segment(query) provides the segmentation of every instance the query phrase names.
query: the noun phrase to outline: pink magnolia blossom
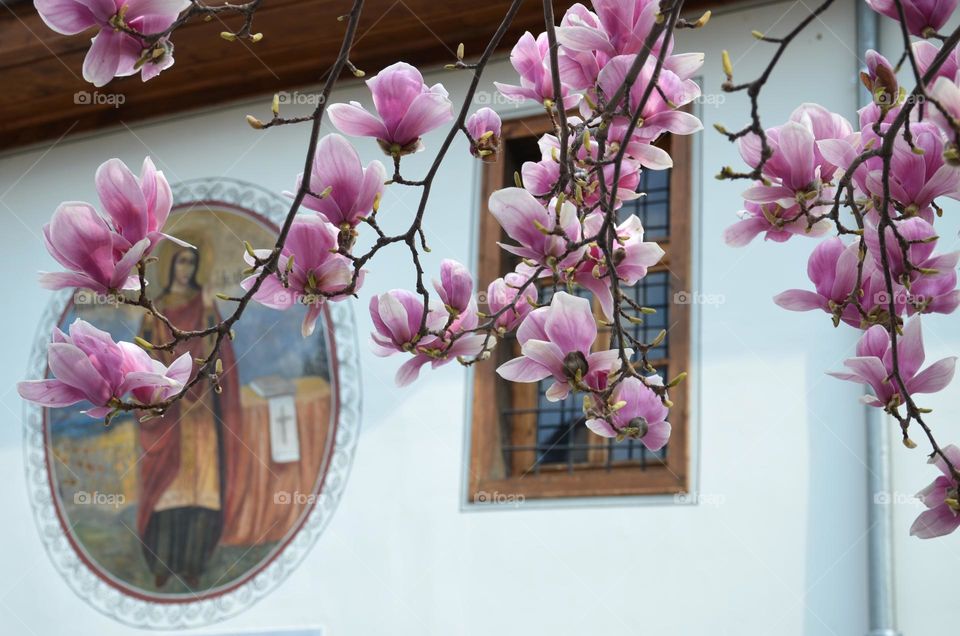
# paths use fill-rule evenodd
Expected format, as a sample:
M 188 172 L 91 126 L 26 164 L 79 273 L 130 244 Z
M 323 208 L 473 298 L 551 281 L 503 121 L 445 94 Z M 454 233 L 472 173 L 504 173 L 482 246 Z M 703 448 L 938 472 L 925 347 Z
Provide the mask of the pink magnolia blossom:
M 572 388 L 599 390 L 605 387 L 607 375 L 620 366 L 618 350 L 590 351 L 597 336 L 597 328 L 589 300 L 558 291 L 553 297 L 550 305 L 532 311 L 524 320 L 516 333 L 521 349 L 521 356 L 507 362 L 497 368 L 497 373 L 506 380 L 517 382 L 536 382 L 552 376 L 554 381 L 545 394 L 549 401 L 563 400 Z
M 116 28 L 115 23 L 121 23 L 134 30 L 146 35 L 162 32 L 172 25 L 180 13 L 189 6 L 188 0 L 35 0 L 35 5 L 42 19 L 52 30 L 65 35 L 74 35 L 93 27 L 101 29 L 94 38 L 83 63 L 83 78 L 97 86 L 103 86 L 115 77 L 128 76 L 140 71 L 143 80 L 147 81 L 173 64 L 172 47 L 164 38 L 148 51 L 141 39 Z M 158 50 L 163 53 L 155 58 L 153 50 Z
M 949 314 L 954 312 L 960 304 L 960 292 L 957 288 L 958 277 L 955 269 L 952 268 L 934 275 L 923 275 L 911 284 L 909 293 L 906 298 L 908 316 L 917 313 L 938 313 Z
M 928 91 L 929 95 L 942 105 L 952 120 L 960 122 L 960 88 L 952 78 L 938 77 Z M 938 108 L 933 107 L 926 110 L 927 117 L 941 129 L 955 145 L 958 141 L 952 123 Z
M 614 1 L 602 0 L 593 4 L 596 14 L 580 4 L 572 5 L 565 14 L 557 31 L 557 37 L 561 47 L 560 67 L 563 80 L 577 90 L 589 89 L 596 82 L 600 71 L 613 57 L 639 53 L 657 18 L 658 4 L 655 0 L 638 0 Z M 674 73 L 687 66 L 697 57 L 702 61 L 702 54 L 695 53 L 688 56 L 667 56 L 663 66 Z M 651 55 L 658 56 L 664 39 L 662 35 L 654 45 Z
M 941 471 L 942 475 L 938 477 L 916 495 L 928 509 L 919 515 L 911 527 L 910 534 L 922 539 L 934 538 L 952 533 L 960 526 L 960 496 L 958 496 L 958 483 L 953 477 L 947 464 L 940 455 L 936 455 L 928 461 Z M 960 449 L 953 444 L 943 448 L 944 454 L 955 467 L 960 466 Z
M 113 231 L 105 220 L 88 203 L 62 203 L 54 213 L 50 222 L 43 227 L 44 242 L 49 253 L 69 272 L 40 272 L 40 286 L 49 289 L 59 289 L 73 287 L 81 287 L 105 294 L 120 289 L 138 289 L 139 281 L 134 272 L 136 265 L 147 253 L 150 247 L 150 240 L 145 237 L 131 247 L 120 235 Z
M 618 146 L 626 144 L 625 160 L 633 160 L 645 168 L 653 170 L 664 170 L 673 167 L 673 161 L 668 152 L 655 144 L 661 133 L 656 129 L 646 129 L 641 126 L 631 135 L 630 139 L 625 139 L 629 123 L 623 118 L 617 118 L 610 124 L 608 138 L 611 143 Z
M 614 248 L 614 262 L 617 275 L 624 286 L 633 286 L 647 274 L 649 268 L 659 263 L 665 253 L 658 243 L 651 241 L 644 241 L 644 229 L 640 220 L 636 215 L 630 215 L 616 229 L 616 236 Z M 609 321 L 613 321 L 613 297 L 610 284 L 610 271 L 600 246 L 592 244 L 581 263 L 577 267 L 573 277 L 576 283 L 589 290 L 597 297 L 605 318 Z M 594 213 L 585 220 L 584 227 L 588 236 L 596 235 L 601 229 L 603 218 L 602 214 Z
M 814 103 L 803 103 L 791 113 L 790 120 L 799 123 L 811 131 L 815 140 L 814 154 L 816 163 L 820 169 L 820 177 L 824 180 L 831 180 L 839 166 L 833 164 L 825 158 L 819 148 L 819 143 L 824 140 L 841 139 L 849 137 L 853 132 L 852 126 L 846 118 Z
M 125 383 L 133 398 L 142 404 L 150 404 L 165 400 L 177 393 L 189 382 L 193 374 L 193 359 L 188 351 L 176 358 L 168 367 L 161 362 L 152 358 L 140 347 L 128 342 L 118 342 L 119 347 L 123 350 L 123 363 L 122 367 L 125 377 Z
M 944 147 L 942 132 L 934 124 L 923 122 L 911 124 L 910 131 L 915 149 L 919 148 L 923 154 L 918 154 L 900 134 L 895 141 L 891 160 L 890 181 L 891 197 L 909 210 L 913 210 L 930 220 L 933 216 L 928 209 L 937 198 L 944 196 L 956 199 L 960 198 L 960 169 L 945 162 L 943 157 Z M 873 169 L 868 177 L 868 190 L 876 196 L 883 196 L 880 181 L 882 172 Z M 928 111 L 938 110 L 934 106 L 929 106 Z
M 943 155 L 944 145 L 942 133 L 938 127 L 928 122 L 917 122 L 910 125 L 913 147 L 899 134 L 894 141 L 888 184 L 891 198 L 907 209 L 929 220 L 933 218 L 931 206 L 938 197 L 960 198 L 960 169 L 944 162 Z M 858 171 L 857 185 L 867 194 L 881 201 L 884 194 L 882 176 L 882 159 L 877 156 L 867 160 Z M 871 128 L 861 134 L 861 143 L 879 144 L 880 140 Z M 923 154 L 919 154 L 913 148 L 918 148 Z M 850 156 L 850 152 L 845 150 L 845 156 Z M 929 110 L 937 110 L 931 106 Z
M 821 187 L 820 171 L 815 150 L 815 138 L 813 132 L 806 126 L 793 120 L 766 131 L 768 143 L 773 153 L 764 165 L 762 173 L 773 185 L 758 184 L 747 189 L 743 194 L 744 199 L 758 203 L 776 203 L 789 209 L 800 199 L 805 198 L 810 194 L 819 195 Z M 761 142 L 756 135 L 751 134 L 738 139 L 738 147 L 745 162 L 752 167 L 759 166 L 761 157 Z
M 151 250 L 160 240 L 167 238 L 187 247 L 187 245 L 162 232 L 172 206 L 172 195 L 170 187 L 162 171 L 157 171 L 151 159 L 146 156 L 138 179 L 120 159 L 110 159 L 99 166 L 95 176 L 95 183 L 102 206 L 111 219 L 114 230 L 132 246 L 146 237 L 150 240 Z
M 487 107 L 482 107 L 466 119 L 465 125 L 471 139 L 470 148 L 471 154 L 486 161 L 495 161 L 500 146 L 502 123 L 499 115 L 493 110 Z
M 441 276 L 440 281 L 434 281 L 434 287 L 448 311 L 452 311 L 457 314 L 464 313 L 473 299 L 472 293 L 473 289 L 473 278 L 469 270 L 463 264 L 451 259 L 444 259 L 441 264 Z
M 508 236 L 520 244 L 516 246 L 500 243 L 501 247 L 506 251 L 548 266 L 566 252 L 568 241 L 575 242 L 580 240 L 582 229 L 575 206 L 567 200 L 558 206 L 556 202 L 551 202 L 547 208 L 525 189 L 513 187 L 495 191 L 489 198 L 488 207 Z M 584 249 L 580 248 L 565 258 L 560 266 L 577 261 Z
M 870 92 L 873 97 L 874 104 L 885 107 L 895 106 L 900 100 L 900 87 L 892 64 L 882 55 L 871 49 L 866 52 L 867 72 L 861 72 L 861 79 L 865 86 Z
M 545 197 L 553 193 L 559 178 L 560 142 L 556 135 L 546 134 L 540 137 L 538 144 L 541 154 L 541 162 L 525 162 L 521 169 L 522 182 L 528 191 L 538 197 Z M 636 192 L 640 179 L 641 162 L 626 155 L 621 163 L 619 175 L 616 175 L 616 167 L 610 162 L 603 166 L 602 173 L 608 192 L 613 189 L 615 174 L 618 178 L 614 207 L 619 208 L 623 201 L 635 199 L 642 195 Z M 579 194 L 583 200 L 583 207 L 590 208 L 599 202 L 602 194 L 599 184 L 599 175 L 594 168 L 598 159 L 599 146 L 595 142 L 588 145 L 580 145 L 576 152 L 576 159 L 582 170 L 584 185 L 580 187 Z M 576 198 L 578 192 L 571 182 L 566 192 L 569 198 Z M 572 117 L 567 120 L 572 126 L 582 123 L 578 117 Z M 646 144 L 636 144 L 646 149 Z
M 184 354 L 168 367 L 152 359 L 130 343 L 115 343 L 109 334 L 78 318 L 69 328 L 69 335 L 56 328 L 48 348 L 48 366 L 53 379 L 19 382 L 17 389 L 22 398 L 47 407 L 65 407 L 85 400 L 94 406 L 84 413 L 98 419 L 107 416 L 127 393 L 133 392 L 135 398 L 145 403 L 171 396 L 180 390 L 191 374 L 192 361 L 188 352 Z
M 361 220 L 372 212 L 383 192 L 386 173 L 384 166 L 378 161 L 373 161 L 364 168 L 355 149 L 345 138 L 337 134 L 329 134 L 320 140 L 317 146 L 310 178 L 309 191 L 318 195 L 331 187 L 329 195 L 321 198 L 308 193 L 304 198 L 302 205 L 317 212 L 331 223 L 341 229 L 357 227 Z M 303 176 L 302 172 L 297 179 L 297 189 L 301 186 Z
M 797 204 L 786 209 L 776 202 L 759 204 L 752 201 L 745 201 L 745 210 L 740 212 L 740 221 L 725 229 L 723 236 L 726 244 L 735 247 L 745 246 L 763 232 L 765 240 L 784 242 L 795 236 L 821 237 L 831 230 L 830 219 L 823 219 L 808 228 L 808 221 Z
M 576 3 L 566 11 L 556 32 L 560 47 L 558 59 L 561 79 L 566 86 L 578 91 L 588 89 L 595 84 L 600 70 L 611 56 L 589 46 L 586 42 L 596 37 L 606 37 L 602 32 L 603 28 L 597 15 L 580 3 Z
M 477 326 L 478 318 L 475 298 L 471 299 L 465 310 L 451 321 L 452 316 L 441 306 L 431 302 L 426 319 L 426 329 L 432 334 L 420 338 L 419 333 L 424 310 L 423 297 L 407 290 L 396 289 L 372 298 L 369 307 L 375 330 L 371 335 L 376 355 L 384 357 L 400 352 L 411 353 L 412 357 L 399 368 L 395 378 L 397 386 L 405 386 L 416 380 L 422 367 L 429 362 L 434 369 L 462 356 L 476 356 L 482 349 L 487 336 L 480 334 L 465 333 Z M 496 340 L 491 338 L 491 347 Z
M 612 57 L 619 55 L 639 53 L 646 38 L 655 24 L 659 10 L 659 2 L 655 0 L 593 0 L 591 3 L 595 11 L 595 16 L 589 15 L 590 11 L 580 10 L 572 12 L 566 26 L 562 26 L 557 29 L 558 40 L 567 49 L 577 51 L 597 51 Z
M 337 253 L 339 229 L 319 215 L 298 215 L 292 225 L 280 255 L 277 268 L 278 272 L 266 277 L 253 297 L 256 302 L 275 310 L 286 310 L 298 304 L 307 305 L 307 312 L 302 323 L 301 332 L 303 337 L 309 337 L 313 332 L 326 300 L 336 302 L 349 297 L 361 288 L 365 271 L 360 271 L 353 289 L 348 290 L 354 277 L 354 266 L 347 257 Z M 259 274 L 259 267 L 257 272 L 239 283 L 246 290 L 250 290 Z M 255 255 L 261 259 L 267 258 L 272 250 L 255 250 Z M 248 253 L 243 257 L 250 265 L 256 265 L 255 261 Z M 287 285 L 280 278 L 281 274 L 286 277 Z
M 770 185 L 758 184 L 748 189 L 744 194 L 745 199 L 758 203 L 777 203 L 786 208 L 790 208 L 801 199 L 821 193 L 821 181 L 830 181 L 839 165 L 846 166 L 850 163 L 838 163 L 822 152 L 821 145 L 823 141 L 848 138 L 852 133 L 852 127 L 846 119 L 816 104 L 803 104 L 791 114 L 789 121 L 780 126 L 768 129 L 766 133 L 768 143 L 773 153 L 764 165 L 763 176 L 774 183 Z M 738 139 L 738 148 L 743 159 L 751 168 L 760 165 L 762 148 L 759 136 L 750 134 Z
M 633 377 L 628 377 L 618 384 L 611 395 L 611 403 L 623 402 L 626 404 L 605 418 L 588 418 L 585 426 L 601 437 L 613 438 L 626 432 L 632 437 L 637 437 L 650 451 L 659 451 L 667 442 L 671 432 L 671 425 L 666 420 L 669 411 L 659 396 L 640 379 Z M 653 384 L 662 385 L 662 379 L 658 376 L 652 376 L 646 380 Z
M 452 105 L 442 84 L 426 85 L 419 70 L 405 62 L 398 62 L 386 68 L 366 82 L 372 94 L 376 115 L 372 114 L 357 102 L 330 105 L 328 111 L 331 121 L 342 132 L 349 135 L 375 137 L 385 153 L 395 157 L 423 150 L 421 136 L 453 119 Z
M 521 82 L 519 86 L 493 82 L 500 93 L 510 100 L 521 102 L 529 99 L 538 102 L 553 101 L 555 92 L 552 79 L 547 34 L 542 32 L 536 39 L 530 32 L 526 32 L 512 49 L 510 59 L 512 65 L 519 75 Z M 564 108 L 571 108 L 581 100 L 579 95 L 571 93 L 569 87 L 561 85 L 561 93 Z
M 936 32 L 943 27 L 952 15 L 958 4 L 958 0 L 902 0 L 901 3 L 908 31 L 913 35 L 920 37 L 927 37 L 929 30 Z M 867 4 L 875 11 L 892 19 L 900 21 L 900 15 L 895 0 L 867 0 Z
M 503 309 L 503 313 L 498 316 L 495 322 L 497 328 L 506 332 L 515 330 L 523 320 L 533 309 L 534 305 L 537 301 L 537 292 L 534 283 L 527 284 L 521 293 L 520 288 L 528 281 L 532 271 L 524 275 L 518 267 L 518 271 L 509 273 L 491 282 L 487 290 L 487 300 L 489 312 L 492 316 Z
M 488 343 L 486 334 L 470 332 L 479 324 L 476 300 L 472 298 L 467 308 L 449 323 L 449 327 L 444 327 L 439 331 L 440 335 L 432 335 L 418 341 L 412 352 L 414 356 L 402 365 L 398 370 L 395 380 L 399 387 L 405 386 L 417 379 L 420 370 L 427 362 L 435 369 L 461 357 L 469 359 L 482 353 L 485 343 L 492 348 L 496 343 L 496 338 L 491 336 Z
M 926 40 L 918 40 L 913 43 L 912 48 L 921 76 L 925 76 L 929 68 L 932 64 L 934 60 L 940 52 L 940 48 Z M 940 77 L 945 77 L 952 81 L 960 70 L 960 52 L 955 48 L 948 53 L 947 58 L 941 66 L 935 73 L 928 84 L 931 85 Z
M 538 162 L 525 162 L 521 168 L 522 183 L 525 189 L 535 196 L 546 197 L 554 191 L 559 175 L 559 162 L 554 158 L 546 158 Z M 618 178 L 614 208 L 619 209 L 624 201 L 636 199 L 642 196 L 637 190 L 641 175 L 640 163 L 624 156 Z M 586 172 L 588 187 L 580 189 L 584 207 L 589 208 L 598 204 L 602 196 L 598 175 L 595 171 Z M 601 168 L 607 191 L 613 190 L 613 180 L 617 169 L 611 162 Z M 567 195 L 573 194 L 576 190 L 574 184 L 568 184 Z M 544 135 L 541 142 L 552 135 Z
M 916 268 L 923 268 L 939 272 L 949 271 L 956 268 L 960 252 L 954 252 L 935 255 L 934 251 L 936 247 L 937 233 L 932 224 L 920 217 L 911 217 L 900 221 L 894 221 L 900 236 L 910 244 L 907 251 L 909 263 Z M 885 242 L 888 267 L 895 280 L 901 279 L 906 272 L 906 266 L 900 244 L 892 227 L 886 227 Z M 864 240 L 877 267 L 883 267 L 880 245 L 880 233 L 874 225 L 867 224 L 864 233 Z M 913 270 L 912 278 L 922 275 Z
M 904 401 L 893 376 L 892 348 L 889 335 L 884 326 L 877 324 L 866 331 L 859 341 L 856 350 L 857 356 L 846 360 L 844 364 L 850 372 L 830 372 L 829 374 L 840 379 L 870 385 L 875 395 L 862 398 L 865 404 L 882 408 L 892 403 L 899 404 Z M 933 393 L 941 390 L 949 384 L 954 376 L 957 357 L 943 358 L 920 372 L 925 356 L 922 338 L 920 317 L 916 316 L 907 323 L 897 343 L 899 367 L 906 389 L 910 394 L 921 393 Z
M 100 166 L 96 172 L 95 183 L 104 208 L 110 217 L 109 221 L 100 216 L 92 206 L 83 202 L 65 202 L 58 207 L 51 220 L 43 229 L 44 240 L 48 251 L 68 272 L 41 273 L 40 284 L 46 288 L 84 287 L 100 293 L 108 293 L 118 289 L 137 289 L 140 283 L 133 271 L 139 261 L 148 255 L 159 241 L 166 238 L 185 246 L 189 245 L 161 232 L 171 208 L 172 198 L 170 188 L 162 172 L 156 170 L 151 160 L 146 157 L 139 180 L 120 159 L 111 159 Z
M 683 135 L 691 134 L 702 129 L 702 124 L 698 118 L 691 114 L 678 109 L 701 95 L 699 85 L 691 79 L 684 79 L 668 69 L 661 69 L 656 89 L 650 92 L 642 111 L 642 124 L 636 128 L 635 137 L 650 144 L 665 132 Z M 636 55 L 621 55 L 611 59 L 601 70 L 598 77 L 598 85 L 605 99 L 610 99 L 624 83 L 627 74 L 634 62 Z M 629 91 L 629 104 L 634 105 L 640 104 L 654 73 L 656 62 L 652 59 L 648 59 Z M 623 125 L 623 118 L 614 118 L 614 125 Z
M 794 289 L 783 292 L 774 297 L 774 302 L 785 309 L 793 311 L 807 311 L 819 309 L 833 316 L 850 298 L 856 288 L 860 244 L 856 242 L 847 245 L 837 236 L 818 243 L 809 257 L 807 269 L 808 276 L 815 286 L 815 291 Z M 865 260 L 860 290 L 854 297 L 858 299 L 865 313 L 869 314 L 878 309 L 887 310 L 889 299 L 881 273 L 869 260 Z M 852 326 L 859 328 L 863 322 L 863 318 L 856 306 L 851 302 L 845 305 L 839 316 L 842 321 Z M 902 286 L 895 285 L 897 315 L 901 314 L 905 303 Z
M 531 161 L 524 162 L 521 168 L 521 178 L 524 188 L 535 196 L 545 197 L 554 192 L 560 175 L 560 165 L 558 159 L 551 157 L 546 157 L 537 162 Z M 544 135 L 539 141 L 542 148 L 545 139 L 549 135 Z
M 370 335 L 373 341 L 375 354 L 384 357 L 400 352 L 411 352 L 417 343 L 419 331 L 423 318 L 424 304 L 421 296 L 407 290 L 395 289 L 373 297 L 370 301 L 369 310 L 376 330 Z M 426 329 L 433 331 L 441 329 L 447 321 L 447 314 L 442 307 L 432 301 L 427 314 Z

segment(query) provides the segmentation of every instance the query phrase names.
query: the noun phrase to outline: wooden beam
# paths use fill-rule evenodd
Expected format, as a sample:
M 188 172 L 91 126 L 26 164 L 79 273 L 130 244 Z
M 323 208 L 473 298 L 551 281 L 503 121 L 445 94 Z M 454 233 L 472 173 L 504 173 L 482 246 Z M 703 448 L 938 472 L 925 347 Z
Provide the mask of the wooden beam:
M 327 61 L 333 62 L 342 37 L 342 25 L 336 18 L 349 8 L 345 0 L 270 0 L 255 14 L 254 29 L 265 34 L 261 43 L 227 42 L 218 37 L 221 31 L 238 27 L 237 19 L 225 23 L 194 21 L 174 34 L 176 66 L 145 84 L 137 76 L 117 79 L 99 90 L 82 80 L 81 67 L 93 33 L 62 37 L 45 26 L 30 2 L 0 8 L 0 145 L 0 150 L 118 124 L 317 83 L 323 79 Z M 508 5 L 508 0 L 480 2 L 465 0 L 367 0 L 352 61 L 370 74 L 397 60 L 423 65 L 453 61 L 457 43 L 464 42 L 468 56 L 479 54 Z M 533 0 L 523 6 L 504 42 L 507 50 L 524 31 L 542 32 L 542 4 Z M 560 14 L 572 1 L 556 3 Z

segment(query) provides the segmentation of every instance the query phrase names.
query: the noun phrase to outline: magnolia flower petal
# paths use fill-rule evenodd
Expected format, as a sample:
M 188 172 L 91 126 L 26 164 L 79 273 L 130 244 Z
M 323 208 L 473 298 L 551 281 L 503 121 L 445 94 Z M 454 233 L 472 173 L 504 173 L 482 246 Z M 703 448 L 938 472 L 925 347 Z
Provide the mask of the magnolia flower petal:
M 320 302 L 309 304 L 301 326 L 301 335 L 305 338 L 311 336 L 314 332 L 317 321 L 322 312 L 323 304 Z
M 108 0 L 101 0 L 97 2 L 83 2 L 76 0 L 35 0 L 34 4 L 44 23 L 55 32 L 66 35 L 75 35 L 89 28 L 106 21 L 112 13 L 102 10 L 107 6 L 111 7 L 115 13 L 115 5 Z
M 664 170 L 673 167 L 673 159 L 667 151 L 655 145 L 644 143 L 638 144 L 631 144 L 629 148 L 631 154 L 643 167 L 654 170 Z
M 937 392 L 945 388 L 952 380 L 954 376 L 956 368 L 957 357 L 949 357 L 940 360 L 934 363 L 906 382 L 907 392 L 914 393 L 932 393 Z
M 913 377 L 922 365 L 925 358 L 920 316 L 916 316 L 907 323 L 903 330 L 903 334 L 897 342 L 900 370 L 904 378 Z
M 421 368 L 427 363 L 431 361 L 431 358 L 422 354 L 418 354 L 403 364 L 398 370 L 395 377 L 395 382 L 398 387 L 403 387 L 408 385 L 418 378 Z
M 385 139 L 389 136 L 386 128 L 381 120 L 367 111 L 357 102 L 352 102 L 348 104 L 331 104 L 327 109 L 327 114 L 335 127 L 345 134 L 356 136 L 366 136 Z
M 410 319 L 406 308 L 402 302 L 396 298 L 394 294 L 388 293 L 380 295 L 378 302 L 378 314 L 380 319 L 392 335 L 394 342 L 404 343 L 409 342 L 415 333 L 410 326 Z
M 771 226 L 763 217 L 751 217 L 743 219 L 725 229 L 723 233 L 724 240 L 727 245 L 733 247 L 742 247 L 747 245 L 758 235 L 762 232 L 769 230 Z
M 444 94 L 426 92 L 419 95 L 412 101 L 393 133 L 393 141 L 403 146 L 407 146 L 426 133 L 448 122 L 453 120 L 452 103 Z
M 920 514 L 910 528 L 910 535 L 923 539 L 928 539 L 946 535 L 951 533 L 960 527 L 960 516 L 953 512 L 945 503 L 934 508 L 927 510 Z
M 147 205 L 144 193 L 137 178 L 121 160 L 113 158 L 100 165 L 95 173 L 95 185 L 104 208 L 113 221 L 116 229 L 129 241 L 135 242 L 146 236 L 148 231 Z M 155 181 L 150 187 L 155 197 Z
M 550 309 L 545 324 L 545 330 L 551 341 L 563 352 L 579 351 L 587 354 L 597 337 L 597 326 L 588 299 L 571 295 L 565 292 L 557 292 L 551 300 Z
M 557 39 L 560 45 L 572 51 L 591 52 L 602 52 L 612 56 L 615 52 L 607 35 L 601 30 L 585 26 L 569 26 L 567 27 L 556 27 L 556 33 Z
M 111 396 L 110 388 L 105 380 L 97 371 L 88 357 L 82 350 L 72 344 L 52 342 L 48 346 L 48 363 L 51 373 L 60 381 L 81 391 L 85 397 L 96 405 L 104 405 Z
M 181 384 L 186 384 L 191 378 L 193 370 L 193 359 L 189 352 L 185 352 L 170 364 L 166 373 L 167 377 L 176 382 Z
M 817 294 L 811 291 L 796 289 L 791 289 L 776 295 L 773 299 L 778 306 L 791 311 L 808 311 L 816 309 L 824 309 L 826 305 L 823 298 Z
M 41 272 L 39 275 L 39 283 L 42 288 L 52 290 L 75 287 L 89 289 L 96 292 L 105 293 L 109 290 L 105 285 L 95 281 L 85 274 L 73 272 Z
M 555 402 L 563 400 L 570 394 L 570 385 L 565 382 L 555 381 L 548 389 L 545 394 L 545 396 L 548 401 Z
M 564 362 L 564 353 L 555 343 L 536 340 L 528 340 L 521 348 L 522 354 L 528 358 L 538 363 L 545 368 L 553 375 L 557 377 L 563 377 L 564 373 L 563 360 Z
M 538 362 L 525 356 L 520 356 L 509 361 L 501 365 L 497 368 L 497 372 L 503 379 L 514 382 L 535 382 L 551 376 L 552 374 L 550 370 Z
M 151 246 L 150 238 L 143 238 L 131 247 L 117 263 L 115 266 L 113 274 L 110 279 L 111 287 L 118 288 L 126 288 L 126 282 L 131 272 L 147 253 Z
M 139 46 L 133 38 L 125 33 L 109 28 L 103 28 L 92 40 L 92 44 L 85 57 L 82 70 L 83 78 L 97 87 L 102 87 L 124 71 L 128 66 L 132 65 L 131 56 L 134 62 L 139 54 Z
M 646 434 L 641 438 L 641 442 L 651 451 L 659 451 L 665 446 L 669 439 L 672 429 L 670 423 L 665 421 L 650 423 Z
M 617 435 L 617 431 L 610 423 L 603 419 L 591 418 L 586 421 L 587 428 L 599 436 L 607 438 L 615 438 Z
M 539 95 L 534 90 L 524 87 L 506 84 L 498 82 L 494 82 L 495 87 L 504 97 L 511 101 L 520 102 L 527 100 L 540 101 Z
M 86 399 L 84 392 L 57 379 L 18 382 L 17 387 L 18 393 L 24 399 L 48 407 L 63 407 L 75 404 Z
M 318 194 L 330 186 L 331 191 L 329 196 L 318 201 L 318 211 L 326 213 L 332 205 L 336 206 L 342 215 L 347 214 L 355 204 L 363 179 L 363 171 L 359 156 L 351 144 L 339 134 L 329 134 L 320 140 L 316 150 L 310 189 Z M 329 219 L 335 223 L 340 220 Z

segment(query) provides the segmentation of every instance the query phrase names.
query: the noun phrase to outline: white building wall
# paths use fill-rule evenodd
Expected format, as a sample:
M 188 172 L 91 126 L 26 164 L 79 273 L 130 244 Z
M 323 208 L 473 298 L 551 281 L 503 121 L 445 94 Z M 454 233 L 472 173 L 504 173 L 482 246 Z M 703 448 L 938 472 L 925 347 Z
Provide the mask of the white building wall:
M 913 496 L 940 474 L 936 468 L 925 463 L 925 454 L 930 448 L 920 427 L 911 428 L 911 437 L 919 446 L 911 451 L 901 445 L 897 424 L 892 421 L 893 491 L 891 495 L 894 518 L 896 592 L 900 629 L 905 636 L 936 633 L 950 627 L 947 608 L 950 604 L 950 590 L 960 558 L 960 543 L 956 534 L 937 540 L 922 541 L 908 535 L 909 529 L 917 515 L 926 508 Z M 942 393 L 924 397 L 920 404 L 935 409 L 927 420 L 941 444 L 960 444 L 960 385 L 955 381 Z M 956 354 L 960 346 L 957 314 L 949 316 L 924 316 L 923 328 L 927 363 Z M 936 221 L 939 236 L 938 251 L 947 252 L 960 250 L 960 205 L 946 198 L 943 217 Z M 902 37 L 898 23 L 882 17 L 880 35 L 881 52 L 890 59 L 898 59 L 903 50 Z M 960 15 L 955 15 L 942 31 L 948 32 L 960 25 Z M 900 73 L 904 85 L 914 86 L 907 67 Z
M 399 360 L 381 360 L 363 350 L 364 426 L 347 489 L 333 519 L 301 566 L 275 592 L 239 616 L 195 633 L 211 634 L 318 625 L 327 634 L 440 634 L 765 635 L 850 635 L 866 633 L 866 494 L 863 414 L 855 386 L 823 376 L 852 352 L 855 336 L 850 330 L 832 330 L 825 316 L 785 313 L 768 300 L 780 290 L 806 286 L 805 261 L 812 244 L 798 240 L 782 245 L 758 242 L 738 251 L 722 244 L 721 231 L 734 221 L 742 185 L 712 179 L 722 165 L 739 165 L 735 150 L 711 129 L 719 121 L 732 129 L 746 120 L 746 100 L 720 94 L 720 50 L 729 48 L 739 80 L 758 75 L 773 48 L 749 37 L 752 29 L 776 34 L 802 17 L 803 3 L 785 3 L 721 12 L 703 32 L 683 33 L 681 50 L 705 50 L 703 132 L 697 141 L 695 291 L 723 296 L 724 304 L 697 307 L 693 366 L 694 457 L 703 504 L 688 505 L 632 499 L 605 506 L 522 506 L 518 509 L 464 511 L 461 506 L 469 374 L 454 365 L 425 375 L 413 388 L 399 392 L 391 382 Z M 290 189 L 302 163 L 306 130 L 292 126 L 258 133 L 242 123 L 245 113 L 267 114 L 270 98 L 118 129 L 0 157 L 0 248 L 7 271 L 0 281 L 5 311 L 0 312 L 2 399 L 9 425 L 0 427 L 0 541 L 0 624 L 2 633 L 108 635 L 139 633 L 96 612 L 71 592 L 49 561 L 35 528 L 25 488 L 19 399 L 13 385 L 23 377 L 32 334 L 49 296 L 35 284 L 33 271 L 55 267 L 39 240 L 40 229 L 61 199 L 97 200 L 91 176 L 99 163 L 113 155 L 135 165 L 149 152 L 171 180 L 220 175 L 251 181 L 276 191 Z M 765 122 L 778 124 L 808 95 L 851 117 L 856 106 L 853 2 L 846 2 L 797 40 L 763 94 Z M 478 210 L 479 168 L 459 138 L 437 180 L 425 225 L 433 251 L 424 261 L 435 272 L 441 258 L 472 255 Z M 928 634 L 946 625 L 950 589 L 930 582 L 960 555 L 956 540 L 922 544 L 905 536 L 913 511 L 897 513 L 901 611 L 906 634 Z M 373 292 L 411 284 L 413 271 L 399 247 L 374 262 L 357 307 L 360 334 L 371 330 L 365 304 Z M 391 187 L 381 209 L 384 225 L 395 230 L 407 224 L 419 191 Z M 897 449 L 897 487 L 912 493 L 932 477 L 916 456 Z M 466 73 L 436 72 L 428 80 L 444 82 L 454 97 L 466 90 Z M 432 156 L 429 151 L 403 160 L 406 177 L 424 173 Z M 948 350 L 947 329 L 927 333 L 930 358 Z M 503 61 L 490 67 L 487 80 L 514 81 L 510 66 Z M 335 98 L 368 100 L 360 83 L 340 89 Z M 356 141 L 366 161 L 379 156 L 372 140 Z M 955 398 L 937 412 L 948 423 L 958 407 Z M 437 149 L 441 133 L 426 138 L 427 149 Z M 935 606 L 925 595 L 943 593 Z

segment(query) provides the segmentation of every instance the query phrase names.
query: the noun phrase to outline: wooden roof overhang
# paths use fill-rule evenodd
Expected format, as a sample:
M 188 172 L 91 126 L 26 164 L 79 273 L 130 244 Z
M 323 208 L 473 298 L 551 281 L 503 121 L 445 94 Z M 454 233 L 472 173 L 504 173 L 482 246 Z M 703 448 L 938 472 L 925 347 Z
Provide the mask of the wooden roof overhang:
M 82 80 L 81 67 L 93 33 L 62 37 L 45 26 L 29 0 L 0 0 L 0 150 L 142 119 L 316 83 L 336 57 L 344 28 L 336 18 L 350 9 L 348 0 L 267 0 L 256 14 L 253 30 L 265 34 L 259 43 L 224 41 L 219 32 L 239 27 L 238 16 L 224 22 L 194 20 L 174 34 L 176 66 L 144 84 L 138 76 L 117 79 L 99 90 Z M 436 64 L 453 60 L 458 43 L 464 42 L 468 58 L 482 51 L 509 3 L 504 0 L 367 0 L 351 60 L 360 68 L 373 72 L 399 59 L 414 64 Z M 542 3 L 532 0 L 525 2 L 503 42 L 506 51 L 524 31 L 542 32 Z M 730 2 L 692 2 L 691 11 Z M 573 2 L 563 0 L 554 5 L 558 16 Z

